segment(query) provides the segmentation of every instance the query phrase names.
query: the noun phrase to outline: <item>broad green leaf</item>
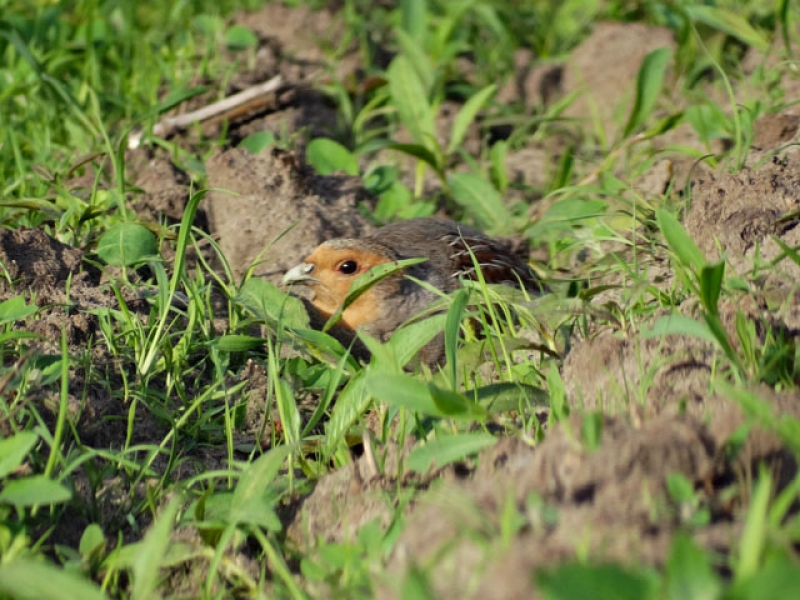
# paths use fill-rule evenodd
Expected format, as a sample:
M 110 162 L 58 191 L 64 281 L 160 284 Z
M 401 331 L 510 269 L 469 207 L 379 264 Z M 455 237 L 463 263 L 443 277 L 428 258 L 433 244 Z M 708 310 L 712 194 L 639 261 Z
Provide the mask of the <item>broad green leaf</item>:
M 689 4 L 683 7 L 691 20 L 700 22 L 734 37 L 746 44 L 752 46 L 762 53 L 766 53 L 769 48 L 769 41 L 750 25 L 747 19 L 724 8 L 695 4 Z
M 493 435 L 481 432 L 476 432 L 441 436 L 415 448 L 408 457 L 407 465 L 410 470 L 418 472 L 426 472 L 434 462 L 440 467 L 465 458 L 474 454 L 485 448 L 493 445 L 498 440 Z
M 258 38 L 251 29 L 241 25 L 233 25 L 228 30 L 225 41 L 226 46 L 232 50 L 241 50 L 256 46 L 258 43 Z
M 439 155 L 422 144 L 402 144 L 396 143 L 389 146 L 390 149 L 398 151 L 418 159 L 425 163 L 438 172 L 441 168 Z
M 537 588 L 547 600 L 655 600 L 658 589 L 658 578 L 653 572 L 641 569 L 627 570 L 619 566 L 609 565 L 590 565 L 568 564 L 541 572 L 536 576 Z
M 382 194 L 391 188 L 398 179 L 398 172 L 397 168 L 390 166 L 380 166 L 369 171 L 363 178 L 363 184 L 366 189 L 372 193 L 378 195 Z
M 0 324 L 21 320 L 35 313 L 39 309 L 34 303 L 26 304 L 24 296 L 19 295 L 8 299 L 0 303 Z
M 719 579 L 711 565 L 707 553 L 695 545 L 687 533 L 678 531 L 675 535 L 672 542 L 666 570 L 666 600 L 714 600 L 718 598 L 721 587 Z
M 739 584 L 735 585 L 732 590 L 725 595 L 725 600 L 795 600 L 800 597 L 800 579 L 797 574 L 798 570 L 797 564 L 791 559 L 777 559 L 771 561 L 756 572 L 753 576 Z
M 341 171 L 353 176 L 358 175 L 359 171 L 359 166 L 357 158 L 345 147 L 332 139 L 324 138 L 316 138 L 309 143 L 307 148 L 306 155 L 307 160 L 321 175 L 329 175 Z
M 395 406 L 401 407 L 427 415 L 442 417 L 446 416 L 434 403 L 429 387 L 424 382 L 405 374 L 371 373 L 366 377 L 366 384 L 368 392 L 377 399 Z
M 672 54 L 671 48 L 661 48 L 652 51 L 646 55 L 640 67 L 637 78 L 636 93 L 634 104 L 624 131 L 624 136 L 627 137 L 640 127 L 652 111 L 661 92 L 666 68 Z
M 403 125 L 408 129 L 416 143 L 425 148 L 431 149 L 431 140 L 435 139 L 434 115 L 425 90 L 418 76 L 406 57 L 401 55 L 395 58 L 390 65 L 387 74 L 389 81 L 389 89 L 393 104 Z
M 144 226 L 133 223 L 121 223 L 108 229 L 99 239 L 96 251 L 99 258 L 105 263 L 112 266 L 129 266 L 141 262 L 158 254 L 157 240 L 152 232 Z
M 20 466 L 33 448 L 38 440 L 38 435 L 32 432 L 25 431 L 14 434 L 7 438 L 0 440 L 0 479 L 5 478 L 18 467 Z
M 241 475 L 235 489 L 230 507 L 230 519 L 233 523 L 255 525 L 271 531 L 280 531 L 282 526 L 280 520 L 275 512 L 271 501 L 267 493 L 269 487 L 283 466 L 293 446 L 278 446 L 267 452 L 250 465 Z
M 472 173 L 457 173 L 449 176 L 448 181 L 453 198 L 460 205 L 475 219 L 480 228 L 492 233 L 507 231 L 511 222 L 511 216 L 500 193 L 484 178 Z
M 442 331 L 445 321 L 445 315 L 436 315 L 405 326 L 397 330 L 386 344 L 391 350 L 396 358 L 399 365 L 404 366 L 414 359 L 425 346 L 437 335 Z
M 97 523 L 92 523 L 84 530 L 79 543 L 79 552 L 84 559 L 88 559 L 101 556 L 105 550 L 106 544 L 106 540 L 102 529 Z
M 732 133 L 732 121 L 718 106 L 707 103 L 687 107 L 683 112 L 687 122 L 695 129 L 702 141 L 707 143 L 716 139 L 725 139 L 731 137 Z
M 520 383 L 506 382 L 501 382 L 481 387 L 475 390 L 478 402 L 492 414 L 519 410 L 521 406 L 536 407 L 550 407 L 550 398 L 547 392 L 540 388 Z
M 707 263 L 705 257 L 695 243 L 675 217 L 666 210 L 660 208 L 656 210 L 656 218 L 658 225 L 670 248 L 676 255 L 682 265 L 692 270 L 695 274 L 699 274 L 702 269 Z
M 430 395 L 437 409 L 443 414 L 450 417 L 466 417 L 472 419 L 483 420 L 488 413 L 481 406 L 457 391 L 442 389 L 432 384 L 428 384 Z
M 694 319 L 677 314 L 674 315 L 665 316 L 658 319 L 649 331 L 643 331 L 641 335 L 646 338 L 661 337 L 669 335 L 686 335 L 714 343 L 718 342 L 716 338 L 706 325 Z
M 72 494 L 66 487 L 44 475 L 35 475 L 20 479 L 12 480 L 5 483 L 5 487 L 0 492 L 0 504 L 8 504 L 20 507 L 26 507 L 60 503 L 69 500 Z
M 404 31 L 419 44 L 423 40 L 427 27 L 427 19 L 428 13 L 426 0 L 401 0 L 400 5 L 401 22 Z
M 410 35 L 401 29 L 395 29 L 396 40 L 401 50 L 400 54 L 402 54 L 413 69 L 419 80 L 426 95 L 430 94 L 433 88 L 436 77 L 436 73 L 430 57 L 423 47 Z
M 216 340 L 216 344 L 219 349 L 228 352 L 241 352 L 258 348 L 263 348 L 265 344 L 265 339 L 258 337 L 239 334 L 228 334 L 220 337 Z
M 301 328 L 308 328 L 310 322 L 309 317 L 301 300 L 283 292 L 276 286 L 260 278 L 254 277 L 246 281 L 239 291 L 237 300 L 260 319 L 270 324 L 281 323 L 286 327 Z
M 462 143 L 465 137 L 469 127 L 475 119 L 478 113 L 495 92 L 497 87 L 494 83 L 485 87 L 470 97 L 455 117 L 451 131 L 450 138 L 446 151 L 448 155 L 452 154 Z
M 107 600 L 108 598 L 97 585 L 83 577 L 80 573 L 74 570 L 64 570 L 41 559 L 17 558 L 0 564 L 0 597 L 16 600 Z
M 347 431 L 365 412 L 371 401 L 371 396 L 367 392 L 365 370 L 362 370 L 354 377 L 350 381 L 340 393 L 332 410 L 330 419 L 325 429 L 325 449 L 324 456 L 329 457 L 333 453 Z
M 239 147 L 243 148 L 254 154 L 259 154 L 265 150 L 275 145 L 276 138 L 273 132 L 269 131 L 261 131 L 250 135 L 240 142 Z

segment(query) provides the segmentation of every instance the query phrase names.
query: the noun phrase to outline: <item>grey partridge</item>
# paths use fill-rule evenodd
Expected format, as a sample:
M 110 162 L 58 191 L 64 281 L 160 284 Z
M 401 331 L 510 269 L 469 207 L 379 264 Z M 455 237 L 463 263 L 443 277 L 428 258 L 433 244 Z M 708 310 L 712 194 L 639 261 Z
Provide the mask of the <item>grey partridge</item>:
M 380 281 L 368 290 L 343 311 L 340 324 L 352 331 L 360 330 L 384 342 L 397 327 L 428 306 L 437 298 L 436 294 L 404 276 L 406 274 L 449 294 L 460 286 L 460 278 L 475 279 L 474 256 L 487 283 L 502 283 L 523 288 L 538 294 L 543 288 L 525 260 L 513 250 L 511 243 L 491 238 L 477 230 L 450 220 L 431 218 L 416 218 L 386 225 L 368 236 L 357 239 L 332 239 L 321 244 L 300 264 L 290 269 L 283 278 L 283 284 L 301 284 L 310 286 L 315 294 L 311 303 L 324 319 L 328 318 L 342 305 L 353 283 L 358 277 L 377 265 L 410 258 L 427 258 L 425 262 L 413 265 Z

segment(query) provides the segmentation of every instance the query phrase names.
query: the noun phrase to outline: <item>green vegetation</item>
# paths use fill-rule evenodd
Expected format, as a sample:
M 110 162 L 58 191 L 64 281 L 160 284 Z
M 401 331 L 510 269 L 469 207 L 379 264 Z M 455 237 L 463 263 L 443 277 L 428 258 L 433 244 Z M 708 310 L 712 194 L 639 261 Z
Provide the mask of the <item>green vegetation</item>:
M 778 113 L 796 99 L 784 97 L 778 72 L 797 70 L 799 8 L 787 0 L 647 1 L 402 0 L 395 3 L 348 0 L 335 3 L 344 29 L 323 51 L 332 66 L 348 52 L 360 56 L 363 82 L 337 76 L 333 67 L 315 83 L 337 109 L 336 138 L 305 139 L 305 130 L 256 133 L 240 143 L 253 152 L 299 148 L 319 174 L 355 174 L 378 199 L 369 218 L 377 224 L 444 211 L 493 235 L 520 236 L 544 257 L 533 265 L 553 291 L 539 299 L 479 280 L 446 297 L 383 344 L 364 335 L 372 359 L 361 363 L 328 330 L 313 330 L 301 302 L 255 276 L 237 280 L 213 236 L 195 223 L 208 187 L 204 161 L 231 142 L 225 125 L 213 137 L 192 126 L 183 137 L 161 139 L 150 132 L 160 117 L 192 99 L 218 100 L 235 74 L 257 67 L 259 38 L 230 17 L 240 10 L 260 10 L 261 0 L 134 2 L 111 0 L 0 0 L 0 219 L 5 229 L 36 228 L 84 252 L 88 264 L 107 270 L 101 286 L 109 301 L 80 304 L 99 332 L 75 347 L 65 318 L 55 339 L 30 330 L 56 307 L 66 316 L 77 310 L 68 279 L 63 302 L 53 308 L 16 289 L 9 265 L 3 265 L 7 296 L 0 309 L 0 598 L 311 597 L 373 598 L 409 507 L 439 467 L 473 463 L 477 454 L 506 435 L 534 447 L 579 410 L 569 403 L 560 368 L 575 340 L 608 329 L 659 341 L 678 334 L 710 344 L 713 356 L 709 390 L 735 402 L 749 419 L 731 438 L 731 454 L 756 424 L 774 434 L 800 461 L 800 420 L 772 412 L 760 391 L 792 392 L 800 385 L 796 334 L 755 321 L 738 309 L 729 324 L 719 307 L 748 295 L 782 260 L 800 265 L 798 250 L 775 237 L 782 256 L 744 274 L 706 256 L 682 225 L 690 175 L 671 179 L 663 192 L 644 194 L 638 182 L 667 158 L 735 173 L 748 163 L 757 117 Z M 663 567 L 597 564 L 588 559 L 529 573 L 546 598 L 613 598 L 796 598 L 797 594 L 800 477 L 784 482 L 765 465 L 725 488 L 743 521 L 740 539 L 725 557 L 703 549 L 690 533 L 709 524 L 713 511 L 692 481 L 670 473 L 669 506 L 680 523 Z M 629 97 L 611 117 L 578 118 L 569 111 L 579 97 L 497 99 L 516 72 L 514 53 L 526 48 L 543 67 L 564 61 L 601 20 L 663 26 L 677 43 L 646 54 Z M 377 469 L 395 484 L 382 492 L 394 511 L 390 525 L 368 524 L 349 542 L 322 540 L 306 554 L 287 536 L 285 514 L 326 475 L 352 467 L 354 447 L 401 448 L 413 439 L 417 445 L 398 461 L 378 460 Z M 181 222 L 144 220 L 136 211 L 141 192 L 129 178 L 129 140 L 135 130 L 152 153 L 162 153 L 188 175 Z M 551 517 L 545 502 L 502 508 L 499 522 L 464 525 L 484 548 L 507 547 L 519 531 L 535 530 Z M 245 435 L 247 374 L 254 363 L 267 375 L 267 416 L 257 435 Z M 120 434 L 110 446 L 81 438 L 92 397 L 119 407 L 99 425 Z M 511 178 L 507 159 L 533 145 L 555 159 L 533 180 Z M 433 598 L 436 572 L 419 566 L 391 584 L 403 598 Z M 592 453 L 603 442 L 603 413 L 586 410 L 577 443 Z M 413 359 L 439 333 L 445 337 L 446 363 L 433 370 Z M 166 574 L 191 561 L 202 561 L 188 596 Z M 673 279 L 656 283 L 648 270 L 654 259 L 669 260 Z M 748 50 L 776 54 L 789 51 L 746 71 L 741 62 Z M 684 127 L 699 144 L 664 140 Z M 351 296 L 389 272 L 370 272 Z M 625 400 L 640 406 L 645 391 L 632 388 Z M 325 8 L 326 1 L 285 3 Z M 378 427 L 365 424 L 371 410 Z

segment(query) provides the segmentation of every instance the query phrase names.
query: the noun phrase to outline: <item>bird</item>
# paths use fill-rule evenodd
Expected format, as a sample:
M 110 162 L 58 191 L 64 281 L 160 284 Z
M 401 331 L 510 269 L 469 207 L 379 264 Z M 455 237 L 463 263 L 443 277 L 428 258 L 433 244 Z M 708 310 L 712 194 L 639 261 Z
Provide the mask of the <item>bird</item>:
M 284 285 L 308 285 L 314 293 L 310 303 L 322 319 L 327 319 L 340 308 L 357 278 L 378 265 L 414 258 L 425 259 L 379 281 L 350 304 L 341 314 L 340 325 L 352 332 L 360 331 L 385 342 L 399 326 L 434 302 L 439 295 L 416 281 L 423 282 L 447 294 L 459 288 L 463 279 L 477 279 L 476 262 L 486 282 L 510 285 L 537 294 L 543 291 L 543 285 L 531 270 L 525 258 L 515 251 L 510 241 L 491 238 L 478 230 L 448 219 L 424 217 L 390 223 L 365 236 L 358 238 L 338 238 L 325 241 L 317 247 L 299 264 L 289 269 L 281 280 Z

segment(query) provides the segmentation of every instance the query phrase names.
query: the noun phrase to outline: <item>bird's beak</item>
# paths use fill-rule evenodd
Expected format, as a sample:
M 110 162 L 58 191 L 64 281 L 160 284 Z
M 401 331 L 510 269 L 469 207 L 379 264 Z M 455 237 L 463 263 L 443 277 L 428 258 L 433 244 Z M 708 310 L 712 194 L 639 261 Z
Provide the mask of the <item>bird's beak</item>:
M 320 281 L 311 275 L 316 265 L 309 263 L 302 263 L 292 268 L 287 271 L 282 280 L 283 285 L 296 284 L 312 285 L 318 283 Z

